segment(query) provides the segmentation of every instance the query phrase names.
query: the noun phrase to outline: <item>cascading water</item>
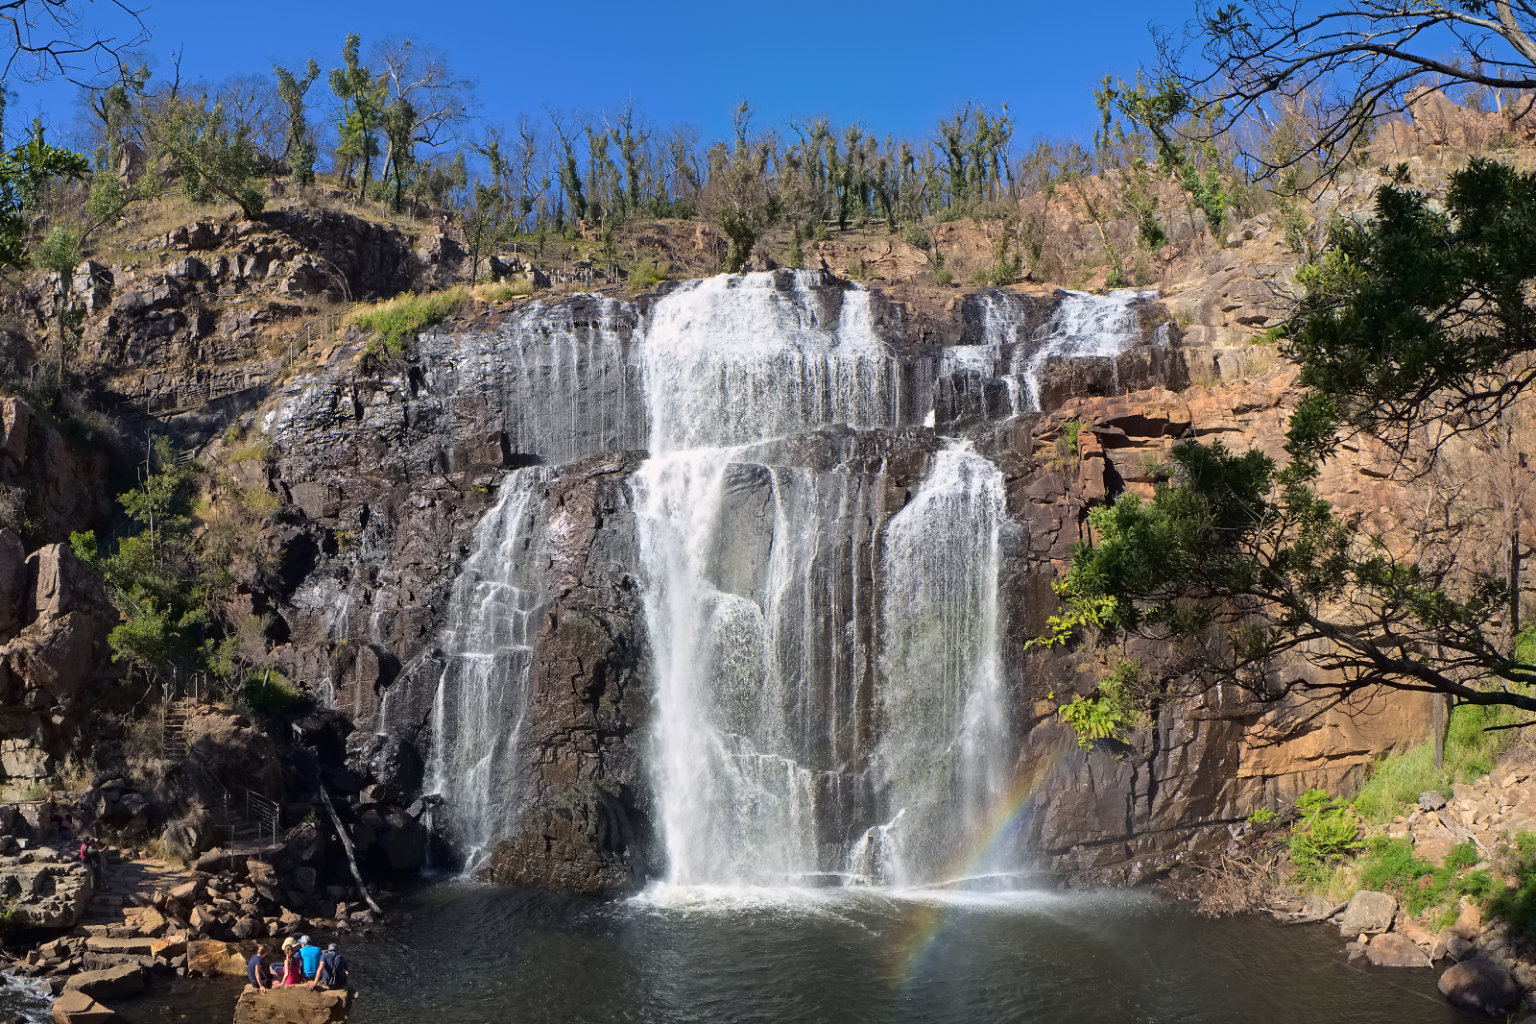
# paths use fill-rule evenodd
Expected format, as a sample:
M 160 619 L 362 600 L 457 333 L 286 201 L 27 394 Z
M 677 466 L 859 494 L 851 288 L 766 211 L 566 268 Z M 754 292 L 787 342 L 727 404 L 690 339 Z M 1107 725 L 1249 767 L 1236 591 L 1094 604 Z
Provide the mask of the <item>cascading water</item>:
M 653 455 L 634 479 L 658 713 L 654 765 L 671 881 L 676 883 L 777 884 L 821 870 L 822 797 L 835 797 L 841 781 L 835 762 L 836 719 L 852 709 L 822 706 L 811 691 L 822 662 L 840 659 L 819 617 L 830 610 L 811 593 L 823 544 L 832 549 L 835 519 L 867 523 L 871 517 L 846 514 L 864 498 L 850 477 L 752 465 L 745 458 L 749 445 L 828 425 L 894 427 L 899 407 L 895 359 L 871 330 L 867 292 L 845 291 L 836 322 L 820 322 L 803 276 L 783 291 L 770 274 L 702 281 L 658 301 L 645 331 L 644 352 Z M 734 501 L 749 501 L 763 494 L 754 524 L 728 521 Z
M 485 857 L 496 840 L 508 835 L 515 820 L 519 797 L 516 750 L 526 708 L 540 617 L 547 600 L 538 567 L 542 557 L 534 504 L 550 473 L 540 466 L 513 471 L 503 480 L 498 501 L 476 528 L 471 553 L 457 579 L 451 599 L 449 626 L 440 638 L 445 660 L 431 716 L 431 757 L 425 791 L 441 797 L 445 823 L 471 870 Z
M 878 856 L 866 860 L 868 847 L 856 850 L 850 870 L 884 882 L 911 884 L 942 879 L 955 871 L 998 870 L 1006 865 L 965 863 L 973 838 L 989 826 L 1005 793 L 1013 754 L 999 653 L 999 581 L 1002 527 L 1006 513 L 1002 472 L 968 445 L 953 442 L 936 454 L 927 477 L 907 505 L 890 521 L 885 534 L 881 700 L 884 725 L 873 769 L 897 820 L 878 829 Z
M 536 309 L 502 334 L 521 339 L 509 396 L 541 373 L 563 397 L 596 387 L 617 397 L 619 414 L 559 413 L 552 429 L 506 423 L 560 457 L 647 437 L 652 456 L 630 477 L 654 705 L 649 762 L 670 883 L 686 886 L 778 886 L 816 881 L 907 886 L 1020 869 L 1013 853 L 976 858 L 972 847 L 1002 811 L 1017 753 L 1002 662 L 999 584 L 1008 528 L 1002 471 L 967 442 L 899 432 L 925 411 L 904 408 L 902 364 L 875 330 L 869 293 L 780 272 L 685 283 L 657 300 L 629 332 L 627 308 L 602 305 L 614 352 L 559 337 L 561 318 Z M 433 713 L 428 790 L 442 795 L 449 836 L 473 865 L 514 827 L 520 809 L 518 740 L 527 703 L 548 565 L 540 496 L 555 470 L 536 468 L 510 472 L 454 589 Z M 1072 293 L 1032 337 L 1007 296 L 989 297 L 982 344 L 941 354 L 937 372 L 1008 383 L 1012 412 L 1039 406 L 1038 372 L 1048 359 L 1117 354 L 1137 339 L 1129 292 L 1103 297 Z M 921 478 L 898 508 L 885 459 L 889 452 L 930 452 Z
M 1023 347 L 1016 349 L 1013 375 L 1022 382 L 1023 392 L 1019 397 L 1028 402 L 1027 411 L 1042 410 L 1039 380 L 1039 373 L 1049 359 L 1060 358 L 1115 357 L 1140 340 L 1140 323 L 1131 303 L 1142 293 L 1120 289 L 1103 296 L 1081 292 L 1067 292 L 1051 319 L 1040 331 L 1032 346 L 1027 350 Z

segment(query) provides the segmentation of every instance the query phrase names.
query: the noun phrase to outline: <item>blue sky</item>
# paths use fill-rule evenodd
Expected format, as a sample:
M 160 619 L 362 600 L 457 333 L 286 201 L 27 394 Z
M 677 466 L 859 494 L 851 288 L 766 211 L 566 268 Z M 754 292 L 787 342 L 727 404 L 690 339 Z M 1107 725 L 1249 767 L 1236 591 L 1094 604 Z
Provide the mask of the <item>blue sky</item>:
M 405 34 L 445 52 L 454 68 L 477 83 L 479 116 L 511 125 L 520 113 L 540 114 L 548 105 L 564 111 L 603 112 L 629 100 L 655 125 L 692 124 L 709 140 L 729 134 L 732 110 L 743 98 L 754 106 L 757 127 L 781 127 L 790 119 L 825 113 L 841 125 L 856 119 L 878 134 L 925 136 L 939 118 L 970 99 L 994 108 L 1008 101 L 1018 140 L 1091 136 L 1095 121 L 1090 90 L 1106 71 L 1128 76 L 1154 56 L 1148 21 L 1175 27 L 1190 15 L 1190 3 L 1020 1 L 1009 3 L 886 2 L 800 3 L 505 3 L 297 0 L 267 0 L 255 5 L 204 0 L 149 0 L 145 21 L 153 36 L 145 48 L 167 72 L 169 52 L 184 45 L 183 76 L 212 80 L 269 70 L 274 61 L 297 67 L 313 55 L 325 69 L 335 65 L 346 32 L 362 32 L 364 53 L 371 40 Z M 40 111 L 61 129 L 74 119 L 73 89 L 18 87 L 19 101 L 8 121 L 13 130 Z

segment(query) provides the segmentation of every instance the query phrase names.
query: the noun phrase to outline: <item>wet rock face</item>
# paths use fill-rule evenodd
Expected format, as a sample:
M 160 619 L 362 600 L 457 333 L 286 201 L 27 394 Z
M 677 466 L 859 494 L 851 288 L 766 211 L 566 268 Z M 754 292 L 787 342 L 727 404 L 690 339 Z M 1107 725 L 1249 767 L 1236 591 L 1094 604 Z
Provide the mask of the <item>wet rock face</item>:
M 591 892 L 628 887 L 662 870 L 644 742 L 653 684 L 636 562 L 632 477 L 641 457 L 613 452 L 647 444 L 642 371 L 633 348 L 642 309 L 579 296 L 504 320 L 464 325 L 421 340 L 422 359 L 393 377 L 366 379 L 343 367 L 292 384 L 265 421 L 278 453 L 270 480 L 289 502 L 284 526 L 272 538 L 290 567 L 280 588 L 255 597 L 280 615 L 277 666 L 320 687 L 358 726 L 350 751 L 394 799 L 408 800 L 426 789 L 433 701 L 446 659 L 439 637 L 455 575 L 469 551 L 469 537 L 511 469 L 537 461 L 563 464 L 537 497 L 535 517 L 552 541 L 540 574 L 546 596 L 519 755 L 529 798 L 488 867 L 497 880 Z M 1179 439 L 1216 433 L 1232 443 L 1279 446 L 1285 415 L 1284 382 L 1219 393 L 1185 385 L 1176 332 L 1167 329 L 1119 356 L 1046 363 L 1040 381 L 1045 414 L 1008 417 L 1011 398 L 997 376 L 1014 359 L 1006 344 L 948 359 L 925 340 L 895 339 L 901 381 L 922 397 L 902 399 L 904 431 L 815 431 L 759 447 L 731 469 L 724 511 L 735 539 L 718 568 L 721 589 L 751 597 L 760 586 L 749 548 L 769 549 L 771 510 L 815 491 L 864 517 L 871 537 L 909 500 L 940 441 L 919 425 L 930 411 L 946 430 L 970 423 L 977 448 L 1004 468 L 1009 520 L 1002 573 L 1003 646 L 1015 735 L 1022 737 L 1017 772 L 1036 793 L 1022 836 L 1051 868 L 1098 879 L 1136 881 L 1170 868 L 1190 849 L 1223 843 L 1230 827 L 1267 801 L 1291 799 L 1311 785 L 1346 787 L 1377 751 L 1414 734 L 1412 710 L 1323 721 L 1276 742 L 1286 711 L 1240 694 L 1215 694 L 1164 708 L 1131 749 L 1080 750 L 1045 695 L 1088 691 L 1096 674 L 1070 654 L 1022 650 L 1055 606 L 1049 586 L 1083 536 L 1085 509 L 1128 490 L 1151 494 L 1156 465 Z M 873 609 L 846 617 L 847 638 L 804 640 L 829 652 L 808 669 L 807 682 L 828 700 L 878 679 L 870 641 Z M 877 588 L 870 551 L 821 551 L 824 600 L 851 608 L 855 587 Z M 839 791 L 823 842 L 847 843 L 842 831 L 867 820 L 875 793 L 853 785 Z M 823 748 L 829 778 L 874 740 L 866 721 Z M 1020 305 L 1013 345 L 1024 346 L 1051 309 Z M 1068 418 L 1085 423 L 1072 453 L 1057 452 L 1056 439 Z M 902 314 L 876 305 L 876 319 L 889 330 Z M 837 316 L 841 296 L 828 294 L 818 315 Z

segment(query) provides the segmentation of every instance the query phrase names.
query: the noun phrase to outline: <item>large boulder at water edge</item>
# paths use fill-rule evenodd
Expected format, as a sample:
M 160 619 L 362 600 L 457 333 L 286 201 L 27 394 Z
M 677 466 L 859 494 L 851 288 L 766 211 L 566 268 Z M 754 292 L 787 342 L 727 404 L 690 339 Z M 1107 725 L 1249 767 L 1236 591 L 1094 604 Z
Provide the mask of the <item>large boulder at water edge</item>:
M 1389 931 L 1397 909 L 1397 900 L 1391 894 L 1362 890 L 1352 897 L 1340 920 L 1340 933 L 1347 937 L 1353 937 L 1363 933 L 1372 934 Z
M 247 970 L 245 958 L 236 945 L 227 942 L 203 940 L 189 942 L 187 950 L 187 969 L 189 974 L 211 977 L 221 974 L 238 977 L 245 976 Z
M 1418 945 L 1405 935 L 1394 932 L 1375 936 L 1365 948 L 1366 956 L 1373 965 L 1385 967 L 1429 967 L 1431 963 L 1428 955 Z
M 122 964 L 106 969 L 82 972 L 71 977 L 65 982 L 65 992 L 80 992 L 94 999 L 113 999 L 140 994 L 144 991 L 146 984 L 143 970 L 137 964 Z
M 1502 966 L 1487 957 L 1477 956 L 1452 966 L 1443 973 L 1438 982 L 1439 991 L 1452 1003 L 1461 1008 L 1492 1015 L 1501 1015 L 1513 1009 L 1521 1000 L 1521 991 L 1508 971 Z
M 113 1011 L 81 991 L 66 991 L 55 1000 L 52 1010 L 52 1016 L 56 1024 L 115 1024 L 122 1019 Z
M 264 992 L 248 985 L 241 994 L 235 1009 L 234 1024 L 336 1024 L 347 1021 L 352 1001 L 350 990 L 310 990 L 304 986 L 277 987 Z

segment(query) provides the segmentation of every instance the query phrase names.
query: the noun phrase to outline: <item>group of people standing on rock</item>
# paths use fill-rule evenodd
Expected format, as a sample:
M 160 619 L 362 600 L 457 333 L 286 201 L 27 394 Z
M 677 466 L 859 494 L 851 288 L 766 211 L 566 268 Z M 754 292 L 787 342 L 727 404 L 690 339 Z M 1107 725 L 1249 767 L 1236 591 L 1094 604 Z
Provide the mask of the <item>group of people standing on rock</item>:
M 265 944 L 260 944 L 247 962 L 249 983 L 264 992 L 275 987 L 304 985 L 313 990 L 317 988 L 347 989 L 349 969 L 346 958 L 339 952 L 335 943 L 330 943 L 324 952 L 305 935 L 296 940 L 290 937 L 284 939 L 281 947 L 282 961 L 280 965 L 270 966 L 265 962 L 270 950 Z
M 83 864 L 90 870 L 97 889 L 105 889 L 105 873 L 102 848 L 84 829 L 77 829 L 73 814 L 62 811 L 55 797 L 51 793 L 43 804 L 40 823 L 60 839 L 65 853 Z

